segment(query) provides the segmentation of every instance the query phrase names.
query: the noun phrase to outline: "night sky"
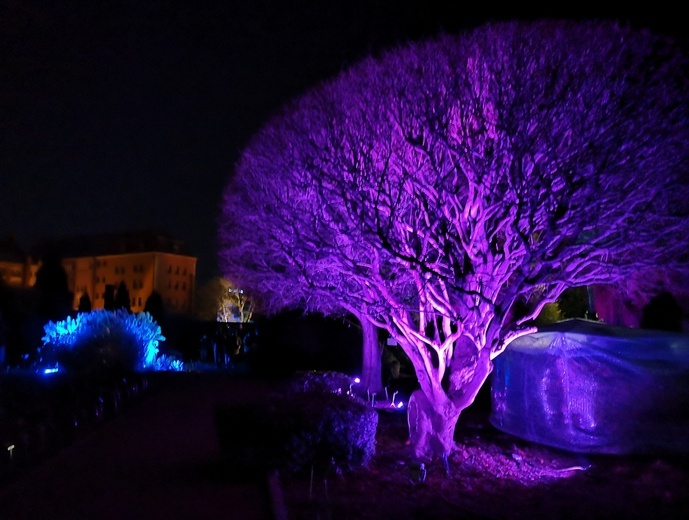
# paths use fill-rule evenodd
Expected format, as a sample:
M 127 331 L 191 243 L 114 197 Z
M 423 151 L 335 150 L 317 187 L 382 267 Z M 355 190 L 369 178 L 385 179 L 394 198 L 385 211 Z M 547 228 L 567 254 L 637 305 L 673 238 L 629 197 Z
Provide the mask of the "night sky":
M 244 144 L 280 105 L 373 52 L 443 32 L 453 33 L 488 21 L 521 18 L 611 18 L 686 38 L 683 17 L 675 11 L 603 12 L 560 9 L 525 12 L 523 7 L 473 6 L 457 2 L 429 0 L 344 1 L 267 0 L 181 1 L 164 0 L 27 2 L 20 0 L 0 0 L 0 237 L 13 236 L 28 249 L 43 239 L 102 232 L 159 230 L 185 241 L 198 259 L 198 279 L 201 284 L 216 273 L 216 222 L 222 189 Z

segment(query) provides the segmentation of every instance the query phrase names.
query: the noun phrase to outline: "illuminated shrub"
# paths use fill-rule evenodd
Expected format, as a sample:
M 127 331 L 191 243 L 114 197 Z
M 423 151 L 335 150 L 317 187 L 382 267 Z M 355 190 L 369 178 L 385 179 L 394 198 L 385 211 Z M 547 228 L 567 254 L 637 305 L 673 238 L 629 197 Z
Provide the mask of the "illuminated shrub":
M 353 382 L 353 378 L 345 374 L 334 371 L 310 371 L 297 374 L 289 381 L 288 388 L 288 393 L 292 394 L 297 393 L 313 392 L 324 393 L 337 393 L 346 394 L 350 386 Z
M 313 466 L 324 470 L 331 463 L 337 468 L 351 469 L 367 464 L 375 453 L 375 437 L 378 421 L 378 416 L 376 410 L 360 401 L 347 396 L 330 393 L 309 392 L 291 399 L 285 409 L 285 416 L 281 424 L 290 424 L 291 430 L 287 432 L 287 452 L 289 456 L 287 463 L 288 468 L 295 472 L 307 470 Z
M 289 383 L 283 425 L 292 422 L 292 431 L 287 432 L 287 451 L 289 455 L 288 465 L 291 470 L 296 472 L 315 466 L 323 467 L 332 463 L 337 467 L 351 468 L 366 464 L 375 452 L 375 436 L 378 420 L 377 412 L 358 398 L 346 395 L 354 379 L 347 375 L 334 371 L 311 371 L 296 375 Z
M 334 470 L 349 470 L 366 465 L 375 453 L 375 439 L 378 422 L 378 412 L 362 400 L 346 395 L 347 387 L 343 387 L 342 382 L 348 384 L 350 378 L 342 374 L 309 372 L 298 376 L 288 385 L 287 392 L 274 396 L 266 403 L 220 409 L 216 411 L 216 422 L 220 443 L 224 452 L 232 463 L 255 468 L 277 467 L 296 473 L 309 471 L 314 467 L 317 471 Z
M 166 339 L 161 333 L 161 329 L 147 312 L 135 314 L 120 309 L 115 311 L 98 310 L 87 313 L 79 313 L 75 319 L 70 317 L 62 321 L 48 323 L 44 326 L 45 336 L 43 337 L 42 362 L 50 366 L 57 366 L 76 373 L 90 373 L 106 371 L 117 371 L 182 370 L 181 362 L 159 354 L 158 345 Z

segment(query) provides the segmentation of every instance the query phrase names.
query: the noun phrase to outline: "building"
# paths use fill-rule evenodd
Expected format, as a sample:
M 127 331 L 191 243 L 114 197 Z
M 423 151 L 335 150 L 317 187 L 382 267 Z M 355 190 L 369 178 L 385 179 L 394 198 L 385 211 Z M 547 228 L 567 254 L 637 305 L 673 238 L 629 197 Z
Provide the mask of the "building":
M 32 261 L 29 255 L 19 244 L 14 238 L 10 237 L 0 238 L 0 283 L 13 287 L 28 287 L 32 286 L 35 280 L 35 269 L 32 271 Z
M 129 293 L 132 312 L 143 312 L 148 297 L 155 291 L 162 297 L 166 310 L 172 313 L 191 314 L 194 307 L 196 266 L 197 259 L 190 255 L 184 243 L 159 232 L 134 232 L 80 236 L 48 241 L 39 245 L 34 257 L 39 258 L 47 252 L 55 253 L 60 259 L 68 277 L 68 286 L 74 297 L 73 308 L 77 309 L 82 296 L 87 293 L 93 309 L 104 308 L 106 289 L 110 286 L 116 290 L 123 281 Z M 28 260 L 23 268 L 18 255 L 9 258 L 14 258 L 14 262 L 3 262 L 0 255 L 0 266 L 9 285 L 28 287 L 34 285 L 36 273 L 41 263 Z M 24 279 L 19 281 L 20 271 Z

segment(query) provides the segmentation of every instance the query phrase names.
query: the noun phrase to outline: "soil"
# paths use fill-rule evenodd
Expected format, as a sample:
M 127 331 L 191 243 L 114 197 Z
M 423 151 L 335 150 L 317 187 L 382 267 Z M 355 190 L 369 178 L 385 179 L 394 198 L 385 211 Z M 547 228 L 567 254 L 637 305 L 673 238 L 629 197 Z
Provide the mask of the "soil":
M 450 458 L 448 476 L 441 460 L 427 464 L 424 480 L 415 464 L 407 440 L 406 416 L 403 412 L 381 411 L 376 441 L 376 455 L 368 466 L 349 473 L 316 473 L 312 475 L 278 475 L 288 520 L 346 520 L 385 519 L 403 520 L 464 519 L 597 519 L 620 518 L 633 520 L 689 518 L 689 457 L 618 456 L 574 454 L 519 439 L 499 431 L 489 423 L 487 410 L 468 410 L 460 418 L 456 435 L 457 448 Z

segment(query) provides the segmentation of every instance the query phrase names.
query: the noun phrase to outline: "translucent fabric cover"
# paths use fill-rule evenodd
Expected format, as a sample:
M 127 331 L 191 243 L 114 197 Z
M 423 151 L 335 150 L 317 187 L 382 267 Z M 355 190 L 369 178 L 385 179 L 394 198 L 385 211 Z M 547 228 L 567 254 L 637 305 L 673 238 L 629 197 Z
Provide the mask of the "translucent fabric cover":
M 495 360 L 491 381 L 491 424 L 500 430 L 518 437 L 572 452 L 616 454 L 689 453 L 689 335 L 611 326 L 586 320 L 567 320 L 556 324 L 539 328 L 538 332 L 518 338 Z

